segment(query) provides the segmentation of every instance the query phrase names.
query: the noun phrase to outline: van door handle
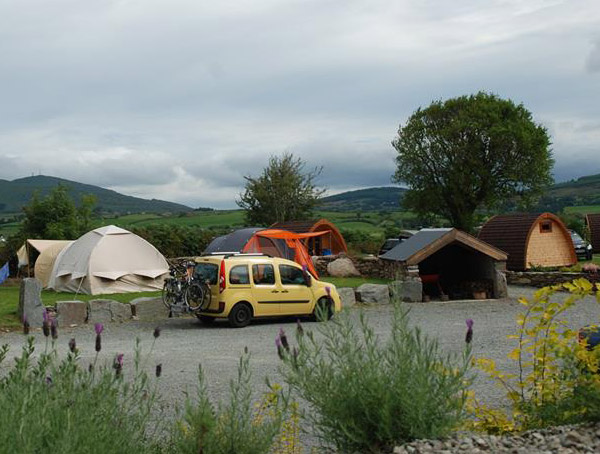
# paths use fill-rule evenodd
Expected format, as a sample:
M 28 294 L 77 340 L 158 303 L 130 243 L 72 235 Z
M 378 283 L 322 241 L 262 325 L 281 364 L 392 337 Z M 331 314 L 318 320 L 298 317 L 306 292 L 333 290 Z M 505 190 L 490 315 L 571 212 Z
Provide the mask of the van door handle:
M 288 290 L 284 290 L 280 293 L 289 293 L 289 291 Z
M 273 290 L 272 293 L 279 293 L 279 291 L 277 290 Z

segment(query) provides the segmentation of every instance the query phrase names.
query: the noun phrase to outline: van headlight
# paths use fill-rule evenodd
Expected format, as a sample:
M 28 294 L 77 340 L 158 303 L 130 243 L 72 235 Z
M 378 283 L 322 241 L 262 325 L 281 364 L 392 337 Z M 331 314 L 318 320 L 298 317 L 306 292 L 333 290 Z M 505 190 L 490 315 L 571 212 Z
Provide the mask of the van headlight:
M 590 244 L 588 244 L 586 249 L 588 250 L 592 250 L 592 245 Z

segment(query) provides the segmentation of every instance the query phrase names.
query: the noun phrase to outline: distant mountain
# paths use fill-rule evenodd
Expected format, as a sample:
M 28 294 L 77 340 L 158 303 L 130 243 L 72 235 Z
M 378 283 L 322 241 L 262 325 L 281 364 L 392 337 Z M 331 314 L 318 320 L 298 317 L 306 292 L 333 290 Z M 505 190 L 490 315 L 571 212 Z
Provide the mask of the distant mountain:
M 388 211 L 400 209 L 400 201 L 406 189 L 397 187 L 376 187 L 372 188 L 351 191 L 325 197 L 320 200 L 319 209 L 327 211 Z
M 168 213 L 189 212 L 194 210 L 184 205 L 171 202 L 153 199 L 150 200 L 124 195 L 112 190 L 105 189 L 100 187 L 54 177 L 40 175 L 18 179 L 12 181 L 0 180 L 0 213 L 15 213 L 20 211 L 22 206 L 28 204 L 36 190 L 41 197 L 47 195 L 50 190 L 60 184 L 66 185 L 70 190 L 71 195 L 78 204 L 83 195 L 93 194 L 97 198 L 96 209 L 101 212 L 110 213 L 138 213 L 142 212 L 153 213 Z

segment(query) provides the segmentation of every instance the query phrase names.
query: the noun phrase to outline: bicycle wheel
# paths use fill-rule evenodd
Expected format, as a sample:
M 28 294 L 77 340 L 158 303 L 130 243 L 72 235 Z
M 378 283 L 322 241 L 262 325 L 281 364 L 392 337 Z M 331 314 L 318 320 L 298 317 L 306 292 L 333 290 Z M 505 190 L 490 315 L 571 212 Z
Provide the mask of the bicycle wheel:
M 207 287 L 199 283 L 194 282 L 187 287 L 185 291 L 185 297 L 188 305 L 191 310 L 196 310 L 201 307 L 204 300 L 206 296 L 207 291 Z
M 176 293 L 173 288 L 173 282 L 168 278 L 164 283 L 162 291 L 162 299 L 163 303 L 167 308 L 171 309 L 172 304 L 176 303 Z

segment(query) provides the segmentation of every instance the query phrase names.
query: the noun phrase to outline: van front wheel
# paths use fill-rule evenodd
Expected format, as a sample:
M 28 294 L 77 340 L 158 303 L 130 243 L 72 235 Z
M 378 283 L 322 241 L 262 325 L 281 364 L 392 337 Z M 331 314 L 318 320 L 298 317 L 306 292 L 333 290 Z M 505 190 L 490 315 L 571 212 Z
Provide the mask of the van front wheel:
M 244 303 L 237 303 L 230 312 L 228 318 L 231 326 L 237 328 L 241 328 L 247 326 L 250 322 L 252 318 L 252 309 L 248 304 Z

